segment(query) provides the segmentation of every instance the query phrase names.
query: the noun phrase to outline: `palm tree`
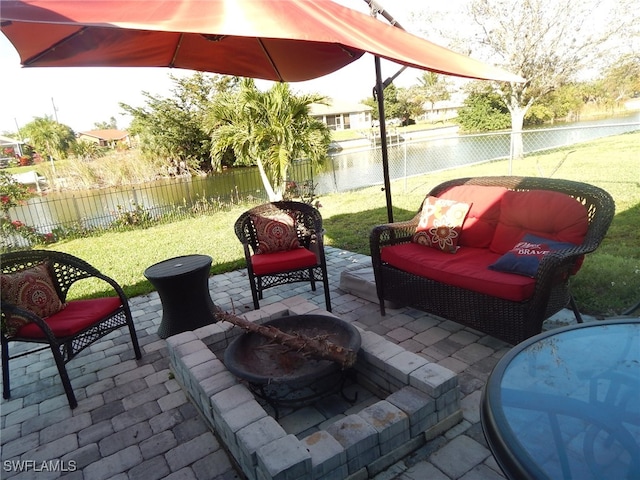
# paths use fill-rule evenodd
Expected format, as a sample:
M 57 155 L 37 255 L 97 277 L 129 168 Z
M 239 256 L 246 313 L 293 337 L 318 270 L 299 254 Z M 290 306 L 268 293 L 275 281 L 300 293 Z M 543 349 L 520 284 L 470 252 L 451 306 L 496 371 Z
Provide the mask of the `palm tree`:
M 243 79 L 238 93 L 226 93 L 216 96 L 206 125 L 212 137 L 211 156 L 213 168 L 218 168 L 225 152 L 230 148 L 236 157 L 235 165 L 257 165 L 270 201 L 282 199 L 288 174 L 288 170 L 293 160 L 300 158 L 309 159 L 313 166 L 320 165 L 326 157 L 330 139 L 330 131 L 324 123 L 309 116 L 311 103 L 326 103 L 326 98 L 319 95 L 307 94 L 299 96 L 292 93 L 287 83 L 277 83 L 266 92 L 259 91 L 252 79 Z
M 37 117 L 22 128 L 20 133 L 23 138 L 28 139 L 28 143 L 32 145 L 39 153 L 44 153 L 52 160 L 66 158 L 69 148 L 75 141 L 75 137 L 73 131 L 68 126 L 61 124 L 54 120 L 49 116 Z
M 425 100 L 429 102 L 431 107 L 431 111 L 433 111 L 435 103 L 439 101 L 446 100 L 450 98 L 449 86 L 445 77 L 442 75 L 432 72 L 424 72 L 418 79 L 419 84 L 424 96 Z

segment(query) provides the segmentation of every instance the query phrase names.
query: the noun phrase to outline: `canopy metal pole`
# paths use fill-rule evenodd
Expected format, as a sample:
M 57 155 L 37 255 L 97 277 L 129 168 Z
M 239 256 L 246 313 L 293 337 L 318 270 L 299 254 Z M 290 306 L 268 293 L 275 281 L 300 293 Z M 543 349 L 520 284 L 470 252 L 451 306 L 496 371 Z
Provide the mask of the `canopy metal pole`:
M 399 75 L 408 67 L 402 67 L 395 75 L 382 82 L 382 75 L 381 71 L 380 58 L 375 56 L 376 84 L 374 88 L 374 97 L 377 101 L 379 114 L 379 126 L 381 138 L 381 145 L 385 193 L 386 199 L 388 219 L 389 223 L 393 223 L 393 217 L 392 202 L 390 184 L 389 163 L 387 145 L 386 122 L 384 108 L 384 89 Z M 405 30 L 387 11 L 376 3 L 375 0 L 363 0 L 370 6 L 371 14 L 375 17 L 379 12 L 393 26 Z
M 381 145 L 383 169 L 384 181 L 384 188 L 386 199 L 388 222 L 393 224 L 393 215 L 390 182 L 388 154 L 387 149 L 387 139 L 384 106 L 384 85 L 382 81 L 380 58 L 375 56 L 376 84 L 374 90 L 374 96 L 378 104 L 379 120 L 379 124 L 381 139 Z
M 379 13 L 393 26 L 395 26 L 403 30 L 405 30 L 396 19 L 391 16 L 387 11 L 374 0 L 364 0 L 369 6 L 372 12 Z

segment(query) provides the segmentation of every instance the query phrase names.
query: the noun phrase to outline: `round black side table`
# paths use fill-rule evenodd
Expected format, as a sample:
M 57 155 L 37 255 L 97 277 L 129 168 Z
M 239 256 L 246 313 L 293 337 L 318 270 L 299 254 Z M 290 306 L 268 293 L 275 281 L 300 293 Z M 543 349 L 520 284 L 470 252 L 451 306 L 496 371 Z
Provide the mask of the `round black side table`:
M 212 258 L 205 255 L 187 255 L 173 258 L 160 262 L 149 267 L 143 272 L 145 276 L 157 290 L 163 307 L 162 320 L 157 334 L 163 339 L 176 334 L 196 329 L 215 322 L 215 312 L 216 308 L 209 294 L 208 281 Z

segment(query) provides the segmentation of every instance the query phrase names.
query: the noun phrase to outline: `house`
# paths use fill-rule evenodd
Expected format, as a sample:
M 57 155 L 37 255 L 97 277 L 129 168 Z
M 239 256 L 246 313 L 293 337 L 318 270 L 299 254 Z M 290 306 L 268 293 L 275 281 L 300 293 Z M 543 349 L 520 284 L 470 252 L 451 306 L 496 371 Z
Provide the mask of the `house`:
M 23 148 L 24 142 L 8 137 L 0 135 L 0 168 L 5 168 L 9 166 L 11 162 L 15 160 L 23 155 Z
M 423 105 L 425 113 L 424 115 L 424 119 L 431 122 L 439 122 L 452 120 L 457 117 L 459 109 L 463 107 L 464 103 L 464 99 L 459 96 L 454 96 L 451 100 L 437 101 L 432 105 L 429 101 Z
M 343 102 L 342 101 L 330 100 L 329 105 L 319 104 L 311 104 L 311 116 L 320 120 L 328 126 L 332 130 L 340 130 L 370 128 L 372 123 L 372 107 L 363 104 Z
M 77 136 L 78 141 L 88 141 L 96 143 L 101 146 L 104 146 L 114 148 L 120 143 L 124 143 L 129 147 L 131 147 L 131 142 L 128 131 L 113 129 L 101 129 L 99 130 L 94 130 L 82 132 L 79 132 Z

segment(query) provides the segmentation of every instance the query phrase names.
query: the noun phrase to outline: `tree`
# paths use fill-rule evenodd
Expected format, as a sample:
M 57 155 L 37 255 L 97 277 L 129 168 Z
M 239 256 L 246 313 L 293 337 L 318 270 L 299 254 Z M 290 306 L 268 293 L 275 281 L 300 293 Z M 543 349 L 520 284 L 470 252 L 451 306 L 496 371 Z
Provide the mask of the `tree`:
M 509 112 L 498 94 L 494 92 L 490 85 L 485 84 L 481 87 L 477 86 L 473 88 L 465 100 L 462 107 L 458 111 L 457 122 L 465 131 L 476 132 L 505 129 L 509 127 L 510 121 Z
M 61 124 L 54 120 L 49 116 L 37 117 L 20 129 L 20 134 L 25 141 L 34 147 L 37 152 L 46 154 L 51 159 L 65 159 L 72 144 L 76 142 L 73 130 L 68 126 Z
M 424 98 L 419 87 L 415 86 L 408 88 L 397 88 L 397 96 L 399 117 L 403 120 L 403 125 L 407 125 L 412 122 L 410 120 L 424 113 Z
M 424 113 L 424 98 L 419 88 L 415 86 L 409 88 L 397 87 L 392 82 L 384 90 L 384 110 L 386 119 L 391 119 L 396 118 L 405 121 L 413 117 L 419 116 Z M 362 103 L 373 108 L 372 115 L 372 119 L 379 120 L 379 113 L 377 101 L 374 97 L 367 97 Z
M 384 90 L 384 110 L 386 119 L 397 118 L 401 117 L 404 109 L 398 97 L 398 88 L 391 82 Z M 372 118 L 379 121 L 379 114 L 377 101 L 373 97 L 369 97 L 361 102 L 362 103 L 373 108 L 372 114 Z
M 425 101 L 429 103 L 431 107 L 432 111 L 436 102 L 440 101 L 449 100 L 451 97 L 449 90 L 449 85 L 445 76 L 432 72 L 424 72 L 418 79 L 418 83 L 420 91 Z
M 584 104 L 582 97 L 583 84 L 568 83 L 561 86 L 557 89 L 539 98 L 529 109 L 524 120 L 524 125 L 536 125 L 549 122 L 553 122 L 559 119 L 577 118 Z
M 511 117 L 511 124 L 513 132 L 520 132 L 527 112 L 536 100 L 569 82 L 585 71 L 601 68 L 612 54 L 633 46 L 632 38 L 638 39 L 638 22 L 634 22 L 634 15 L 629 12 L 637 12 L 636 0 L 619 0 L 615 2 L 601 2 L 594 0 L 525 0 L 515 3 L 510 0 L 467 0 L 468 16 L 474 22 L 462 29 L 464 18 L 450 19 L 450 23 L 457 32 L 464 31 L 467 36 L 465 53 L 473 52 L 475 56 L 496 63 L 526 79 L 524 83 L 504 83 L 496 86 L 496 90 L 509 110 Z M 514 145 L 515 154 L 519 156 L 522 151 L 521 137 L 515 135 L 516 140 L 520 138 Z M 450 32 L 446 36 L 452 40 L 457 35 Z
M 9 210 L 25 203 L 33 194 L 27 186 L 16 181 L 14 177 L 8 172 L 0 171 L 0 246 L 4 250 L 8 250 L 15 246 L 12 238 L 16 235 L 25 239 L 32 244 L 42 244 L 49 243 L 55 240 L 53 234 L 40 234 L 32 227 L 28 226 L 19 220 L 12 220 L 9 214 Z
M 311 103 L 326 103 L 326 98 L 319 95 L 307 94 L 299 96 L 292 93 L 287 83 L 277 83 L 268 91 L 262 92 L 257 89 L 252 79 L 245 79 L 241 81 L 239 93 L 229 92 L 216 97 L 206 124 L 211 136 L 211 161 L 214 166 L 219 166 L 223 155 L 229 150 L 234 151 L 236 165 L 257 165 L 266 191 L 271 201 L 282 199 L 285 190 L 289 167 L 292 161 L 299 158 L 308 158 L 314 166 L 321 164 L 326 157 L 331 137 L 329 129 L 325 124 L 309 115 Z
M 111 116 L 108 122 L 98 122 L 94 123 L 94 127 L 97 129 L 102 130 L 117 129 L 117 122 L 114 116 Z
M 610 93 L 612 99 L 616 102 L 630 98 L 640 96 L 640 54 L 630 54 L 623 56 L 613 65 L 606 71 L 603 86 L 606 91 Z
M 213 99 L 218 94 L 233 88 L 238 78 L 215 75 L 211 76 L 199 72 L 189 77 L 179 78 L 169 75 L 176 86 L 170 92 L 174 95 L 170 98 L 156 97 L 147 92 L 142 92 L 147 101 L 145 107 L 133 107 L 121 102 L 120 106 L 133 117 L 129 133 L 138 136 L 143 154 L 151 158 L 160 158 L 168 164 L 184 164 L 194 170 L 205 170 L 209 169 L 210 137 L 204 127 L 204 122 Z

